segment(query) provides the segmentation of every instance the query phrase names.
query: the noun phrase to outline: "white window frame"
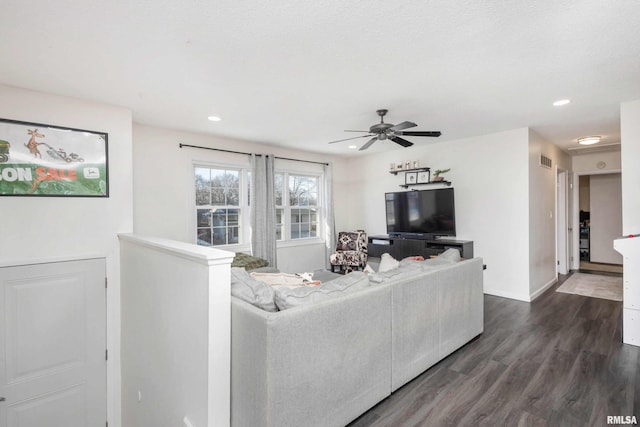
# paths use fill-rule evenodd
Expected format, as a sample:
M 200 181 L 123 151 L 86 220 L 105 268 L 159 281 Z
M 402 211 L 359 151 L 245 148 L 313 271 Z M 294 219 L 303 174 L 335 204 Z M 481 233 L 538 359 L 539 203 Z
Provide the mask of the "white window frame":
M 208 246 L 202 245 L 203 246 L 235 251 L 247 251 L 250 247 L 250 209 L 248 201 L 248 191 L 249 183 L 248 177 L 249 169 L 246 165 L 221 163 L 214 163 L 199 161 L 193 163 L 193 169 L 191 182 L 193 191 L 193 223 L 194 243 L 198 244 L 198 209 L 214 206 L 210 205 L 197 205 L 197 201 L 195 181 L 195 174 L 196 168 L 202 168 L 224 170 L 232 170 L 239 171 L 239 204 L 237 208 L 239 211 L 239 225 L 238 243 Z M 227 208 L 236 208 L 236 206 L 228 205 Z
M 277 247 L 287 247 L 312 245 L 324 242 L 324 207 L 322 203 L 324 199 L 324 181 L 322 172 L 306 172 L 294 169 L 286 169 L 276 169 L 275 173 L 285 175 L 283 200 L 286 206 L 277 206 L 277 208 L 284 208 L 284 235 L 282 240 L 277 240 Z M 250 239 L 251 233 L 251 215 L 249 203 L 249 183 L 250 166 L 246 164 L 210 162 L 201 160 L 192 162 L 191 186 L 192 201 L 190 205 L 192 224 L 190 228 L 193 235 L 192 241 L 197 244 L 198 240 L 198 209 L 203 207 L 196 205 L 195 168 L 202 168 L 236 170 L 240 171 L 240 203 L 239 240 L 239 244 L 216 245 L 211 247 L 237 252 L 242 251 L 250 251 L 251 245 Z M 290 224 L 291 206 L 289 206 L 288 185 L 288 175 L 312 177 L 317 179 L 318 187 L 318 199 L 316 209 L 317 226 L 316 224 L 317 236 L 304 238 L 290 239 Z
M 324 208 L 322 204 L 324 197 L 323 177 L 322 173 L 302 172 L 297 170 L 283 169 L 276 169 L 275 174 L 283 174 L 283 205 L 277 205 L 275 209 L 283 209 L 283 230 L 282 239 L 277 241 L 277 247 L 285 247 L 309 245 L 316 244 L 324 242 L 323 236 L 324 226 Z M 289 176 L 298 176 L 314 178 L 317 180 L 317 193 L 316 218 L 317 222 L 316 227 L 316 236 L 291 239 L 291 210 L 299 207 L 290 205 L 289 190 Z

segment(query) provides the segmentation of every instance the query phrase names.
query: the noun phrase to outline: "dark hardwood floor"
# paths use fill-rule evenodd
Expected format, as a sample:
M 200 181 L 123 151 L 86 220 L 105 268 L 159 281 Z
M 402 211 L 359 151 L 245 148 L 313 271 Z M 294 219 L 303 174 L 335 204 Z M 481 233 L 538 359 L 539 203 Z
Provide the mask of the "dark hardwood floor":
M 352 423 L 350 427 L 383 426 L 607 426 L 607 416 L 635 416 L 640 422 L 640 389 L 639 348 L 621 343 L 622 302 L 554 292 L 568 276 L 560 276 L 559 282 L 532 303 L 485 295 L 485 325 L 483 334 L 388 397 Z

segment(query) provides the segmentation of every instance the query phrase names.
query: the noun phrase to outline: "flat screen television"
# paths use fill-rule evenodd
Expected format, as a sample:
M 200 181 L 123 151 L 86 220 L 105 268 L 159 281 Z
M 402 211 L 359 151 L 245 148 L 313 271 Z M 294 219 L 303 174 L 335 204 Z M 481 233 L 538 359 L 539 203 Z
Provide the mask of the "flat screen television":
M 385 193 L 387 234 L 392 237 L 399 237 L 425 239 L 432 239 L 438 236 L 456 236 L 455 217 L 454 189 L 450 188 L 413 191 Z

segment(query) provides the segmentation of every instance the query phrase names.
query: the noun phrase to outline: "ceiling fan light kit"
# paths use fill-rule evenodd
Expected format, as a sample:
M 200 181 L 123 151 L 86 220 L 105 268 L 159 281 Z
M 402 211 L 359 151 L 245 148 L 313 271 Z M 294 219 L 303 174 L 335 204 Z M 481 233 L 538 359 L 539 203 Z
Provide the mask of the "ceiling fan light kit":
M 358 151 L 364 151 L 377 141 L 383 141 L 388 139 L 404 147 L 409 147 L 414 144 L 406 139 L 399 137 L 401 136 L 440 137 L 441 131 L 403 131 L 406 129 L 416 127 L 418 124 L 408 121 L 403 122 L 396 125 L 384 122 L 384 117 L 388 111 L 387 109 L 380 109 L 376 111 L 380 119 L 380 123 L 371 126 L 368 131 L 352 130 L 346 130 L 346 132 L 365 132 L 367 135 L 343 139 L 329 142 L 329 144 L 360 138 L 371 137 Z

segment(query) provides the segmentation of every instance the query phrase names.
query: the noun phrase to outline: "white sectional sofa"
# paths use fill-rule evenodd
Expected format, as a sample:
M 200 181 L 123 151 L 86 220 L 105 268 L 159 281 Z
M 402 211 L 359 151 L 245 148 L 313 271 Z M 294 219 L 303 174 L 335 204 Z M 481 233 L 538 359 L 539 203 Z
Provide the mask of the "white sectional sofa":
M 323 300 L 274 312 L 266 311 L 236 297 L 231 298 L 232 321 L 231 420 L 233 426 L 344 426 L 412 379 L 483 332 L 483 265 L 481 257 L 457 262 L 415 261 L 402 263 L 397 269 L 366 277 L 367 285 Z M 365 275 L 361 271 L 350 274 Z

